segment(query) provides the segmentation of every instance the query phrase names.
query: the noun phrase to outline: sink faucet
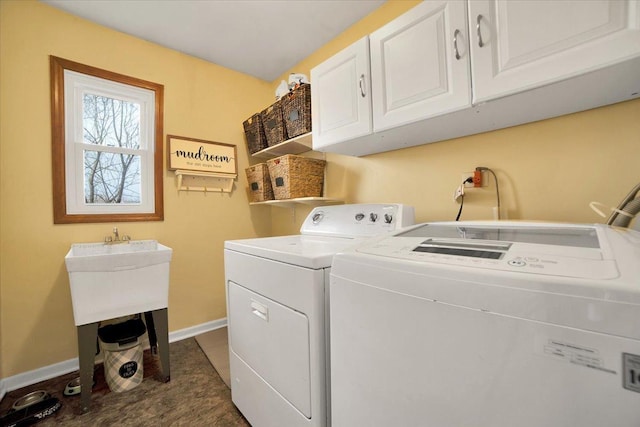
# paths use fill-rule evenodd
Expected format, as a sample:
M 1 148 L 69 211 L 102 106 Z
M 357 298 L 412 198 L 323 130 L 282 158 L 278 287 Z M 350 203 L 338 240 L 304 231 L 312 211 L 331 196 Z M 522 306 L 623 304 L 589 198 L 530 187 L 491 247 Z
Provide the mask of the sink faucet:
M 117 227 L 113 227 L 113 236 L 106 236 L 105 238 L 105 242 L 106 244 L 127 243 L 130 241 L 130 237 L 127 235 L 123 235 L 121 239 L 119 233 L 119 232 Z

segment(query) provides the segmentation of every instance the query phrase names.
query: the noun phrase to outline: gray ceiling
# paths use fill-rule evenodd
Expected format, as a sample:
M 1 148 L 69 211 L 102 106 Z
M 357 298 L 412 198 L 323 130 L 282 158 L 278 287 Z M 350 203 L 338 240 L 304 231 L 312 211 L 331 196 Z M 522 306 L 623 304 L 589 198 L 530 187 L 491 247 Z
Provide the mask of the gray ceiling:
M 385 0 L 40 0 L 50 5 L 102 25 L 267 81 L 272 81 L 359 20 L 383 4 Z

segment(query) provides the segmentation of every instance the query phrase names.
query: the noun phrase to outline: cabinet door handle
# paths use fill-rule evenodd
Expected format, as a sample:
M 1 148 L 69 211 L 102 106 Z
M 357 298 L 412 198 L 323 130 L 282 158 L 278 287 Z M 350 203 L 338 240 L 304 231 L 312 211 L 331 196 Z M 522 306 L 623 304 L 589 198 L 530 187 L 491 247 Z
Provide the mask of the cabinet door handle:
M 362 98 L 363 96 L 363 99 L 366 95 L 365 91 L 364 90 L 364 84 L 363 86 L 365 75 L 363 74 L 361 74 L 359 81 L 359 86 Z
M 457 42 L 458 36 L 460 34 L 460 30 L 457 29 L 454 31 L 453 44 L 455 55 L 456 60 L 459 60 L 461 57 L 459 53 Z
M 483 17 L 480 13 L 477 17 L 477 23 L 476 27 L 478 39 L 478 44 L 481 49 L 484 45 L 484 43 L 482 39 L 481 28 L 481 21 L 483 18 Z

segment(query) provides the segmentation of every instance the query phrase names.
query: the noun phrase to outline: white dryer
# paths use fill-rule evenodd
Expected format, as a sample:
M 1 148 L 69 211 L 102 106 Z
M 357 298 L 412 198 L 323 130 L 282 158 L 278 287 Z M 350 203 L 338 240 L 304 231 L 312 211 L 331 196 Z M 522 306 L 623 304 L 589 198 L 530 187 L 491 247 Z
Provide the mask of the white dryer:
M 226 241 L 224 249 L 227 303 L 232 400 L 253 426 L 293 427 L 298 426 L 323 427 L 329 425 L 328 348 L 328 314 L 327 310 L 329 275 L 334 254 L 370 236 L 396 231 L 401 227 L 414 224 L 413 208 L 397 204 L 356 204 L 320 207 L 313 209 L 304 222 L 299 235 Z
M 493 427 L 640 427 L 640 232 L 603 226 L 508 222 L 426 223 L 389 236 L 373 238 L 334 257 L 330 286 L 332 427 L 374 426 Z

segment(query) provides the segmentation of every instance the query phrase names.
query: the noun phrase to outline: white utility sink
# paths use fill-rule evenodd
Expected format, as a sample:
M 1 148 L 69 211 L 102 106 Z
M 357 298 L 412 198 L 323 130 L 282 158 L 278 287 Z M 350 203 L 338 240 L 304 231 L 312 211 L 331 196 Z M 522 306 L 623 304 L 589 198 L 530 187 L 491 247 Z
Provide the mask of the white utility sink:
M 155 240 L 142 240 L 132 241 L 130 240 L 123 243 L 112 244 L 106 243 L 84 243 L 72 244 L 71 248 L 72 256 L 75 257 L 95 255 L 101 255 L 127 253 L 145 251 L 157 251 L 158 246 L 162 246 Z
M 150 311 L 168 307 L 169 264 L 172 256 L 172 249 L 153 240 L 133 240 L 126 243 L 111 244 L 99 243 L 83 243 L 73 244 L 65 257 L 65 263 L 69 275 L 75 324 L 82 325 L 122 316 Z

